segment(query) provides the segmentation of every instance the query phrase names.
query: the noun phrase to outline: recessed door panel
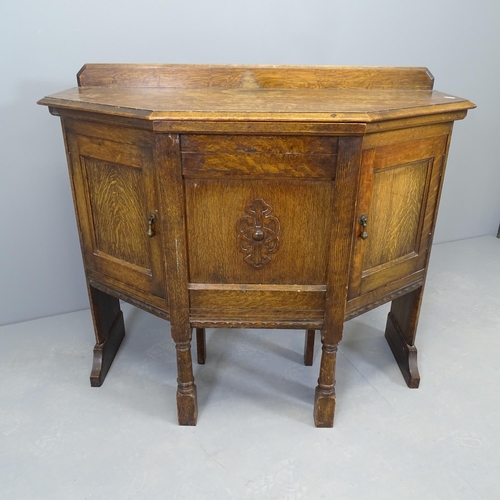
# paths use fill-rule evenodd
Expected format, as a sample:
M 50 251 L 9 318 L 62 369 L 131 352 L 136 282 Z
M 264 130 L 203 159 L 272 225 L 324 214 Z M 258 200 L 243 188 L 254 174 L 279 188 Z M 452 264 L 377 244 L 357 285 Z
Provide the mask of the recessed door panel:
M 186 179 L 187 229 L 188 234 L 190 283 L 304 284 L 313 285 L 326 283 L 327 258 L 329 249 L 329 218 L 324 216 L 332 211 L 333 183 L 326 181 L 288 180 L 248 180 Z
M 146 226 L 144 213 L 145 197 L 143 177 L 141 169 L 125 165 L 115 164 L 89 157 L 82 157 L 88 177 L 88 189 L 94 225 L 95 249 L 100 254 L 106 255 L 141 268 L 150 269 L 151 265 L 146 232 L 143 230 Z
M 429 160 L 422 161 L 378 170 L 374 172 L 372 202 L 370 210 L 370 218 L 369 237 L 366 241 L 366 251 L 363 269 L 365 271 L 375 269 L 395 260 L 407 257 L 418 251 L 419 224 L 422 219 L 422 210 L 429 166 Z

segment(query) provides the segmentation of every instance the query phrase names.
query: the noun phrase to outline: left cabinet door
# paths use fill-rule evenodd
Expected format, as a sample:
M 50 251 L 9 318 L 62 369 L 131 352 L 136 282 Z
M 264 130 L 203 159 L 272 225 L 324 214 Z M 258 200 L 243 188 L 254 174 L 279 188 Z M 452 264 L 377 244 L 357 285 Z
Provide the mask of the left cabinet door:
M 64 126 L 67 144 L 70 171 L 77 215 L 80 229 L 84 261 L 87 272 L 96 279 L 112 280 L 112 284 L 122 285 L 165 298 L 162 250 L 162 238 L 159 221 L 160 216 L 154 169 L 153 136 L 150 132 L 123 127 L 111 126 L 67 119 Z

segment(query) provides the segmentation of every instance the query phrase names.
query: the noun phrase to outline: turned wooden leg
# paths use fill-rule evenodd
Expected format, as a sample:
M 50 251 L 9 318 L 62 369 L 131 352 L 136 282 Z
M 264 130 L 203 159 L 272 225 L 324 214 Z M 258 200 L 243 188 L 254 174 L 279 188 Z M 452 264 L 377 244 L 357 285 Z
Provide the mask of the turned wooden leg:
M 91 386 L 98 387 L 102 385 L 111 365 L 124 337 L 125 333 L 123 316 L 118 299 L 107 294 L 93 287 L 89 283 L 88 287 L 91 311 L 92 315 L 96 339 L 96 344 L 93 351 L 93 364 L 90 378 Z
M 333 427 L 336 401 L 335 390 L 335 379 L 336 357 L 338 345 L 327 345 L 322 335 L 322 352 L 320 370 L 320 374 L 318 380 L 318 385 L 315 391 L 314 416 L 314 420 L 316 427 Z
M 196 333 L 197 355 L 197 360 L 198 364 L 205 364 L 206 358 L 206 333 L 204 328 L 196 328 Z
M 385 337 L 399 366 L 408 387 L 413 388 L 418 388 L 420 380 L 417 363 L 417 350 L 415 346 L 415 340 L 421 303 L 423 292 L 423 286 L 407 294 L 392 301 L 391 309 L 388 315 L 387 323 L 385 333 Z
M 305 338 L 304 351 L 304 364 L 307 366 L 312 366 L 313 364 L 314 349 L 315 337 L 315 330 L 306 330 Z
M 177 362 L 178 380 L 177 378 L 178 385 L 176 397 L 177 401 L 178 419 L 179 425 L 188 425 L 192 426 L 196 425 L 197 419 L 197 395 L 196 386 L 194 382 L 191 353 L 191 343 L 183 344 L 176 344 Z

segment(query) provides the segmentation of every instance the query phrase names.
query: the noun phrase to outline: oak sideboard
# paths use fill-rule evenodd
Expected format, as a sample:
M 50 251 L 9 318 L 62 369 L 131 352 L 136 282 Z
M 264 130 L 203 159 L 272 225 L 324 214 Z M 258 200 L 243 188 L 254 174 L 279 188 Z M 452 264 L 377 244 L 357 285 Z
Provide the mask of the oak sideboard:
M 345 321 L 387 302 L 392 302 L 384 334 L 409 387 L 418 387 L 416 331 L 447 155 L 454 121 L 462 119 L 474 105 L 467 100 L 433 90 L 433 77 L 426 68 L 392 67 L 323 67 L 289 66 L 87 64 L 77 73 L 78 87 L 39 100 L 61 119 L 96 339 L 91 376 L 91 385 L 101 386 L 125 333 L 120 299 L 168 320 L 176 347 L 178 375 L 177 404 L 179 425 L 197 424 L 197 392 L 193 377 L 191 341 L 195 329 L 199 363 L 205 363 L 205 328 L 280 328 L 305 330 L 305 364 L 312 364 L 315 330 L 321 330 L 322 351 L 319 377 L 314 399 L 314 423 L 320 428 L 334 425 L 336 355 Z

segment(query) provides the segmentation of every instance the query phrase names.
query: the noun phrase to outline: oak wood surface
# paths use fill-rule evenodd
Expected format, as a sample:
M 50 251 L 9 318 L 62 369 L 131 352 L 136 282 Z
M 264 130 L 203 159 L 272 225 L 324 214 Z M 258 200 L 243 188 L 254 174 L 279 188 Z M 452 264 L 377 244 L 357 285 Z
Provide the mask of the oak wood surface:
M 88 284 L 89 299 L 96 338 L 96 344 L 93 351 L 93 363 L 90 378 L 91 385 L 97 387 L 101 386 L 111 366 L 113 360 L 120 346 L 125 334 L 123 315 L 120 309 L 119 300 Z
M 138 117 L 150 120 L 211 120 L 286 121 L 355 122 L 369 123 L 376 121 L 464 110 L 475 106 L 465 99 L 435 91 L 407 90 L 321 89 L 229 89 L 125 88 L 90 87 L 70 89 L 45 98 L 39 103 L 55 107 L 79 110 L 96 111 L 112 115 Z
M 297 284 L 312 285 L 325 283 L 326 267 L 330 234 L 328 230 L 329 222 L 323 215 L 331 212 L 333 192 L 331 182 L 304 180 L 247 180 L 243 182 L 233 179 L 190 179 L 185 179 L 186 201 L 187 236 L 189 244 L 189 277 L 191 283 L 242 283 Z M 248 215 L 247 208 L 256 199 L 262 199 L 272 207 L 272 212 L 281 223 L 278 247 L 271 256 L 269 263 L 257 269 L 246 261 L 237 239 L 237 225 L 240 219 Z
M 226 88 L 236 88 L 257 86 L 263 88 L 345 88 L 408 89 L 430 90 L 433 86 L 434 79 L 427 68 L 419 67 L 377 67 L 333 66 L 219 65 L 151 64 L 85 64 L 78 73 L 77 78 L 79 87 L 134 87 L 201 88 L 205 87 Z
M 197 417 L 197 394 L 192 367 L 191 346 L 192 331 L 189 319 L 188 274 L 187 244 L 185 230 L 185 222 L 184 193 L 181 174 L 181 163 L 179 139 L 179 135 L 160 135 L 156 137 L 155 153 L 161 204 L 165 209 L 164 216 L 161 222 L 162 231 L 166 234 L 164 255 L 167 279 L 167 294 L 170 307 L 170 321 L 172 337 L 176 345 L 178 376 L 177 398 L 178 420 L 180 425 L 196 425 Z
M 314 329 L 310 329 L 306 331 L 304 347 L 304 366 L 312 366 L 313 364 L 314 351 L 315 335 L 316 331 Z
M 314 419 L 316 427 L 333 427 L 336 402 L 335 381 L 336 358 L 338 345 L 342 338 L 348 287 L 350 262 L 353 240 L 353 220 L 352 215 L 355 211 L 362 156 L 362 138 L 357 137 L 349 138 L 339 138 L 338 161 L 338 168 L 334 188 L 334 199 L 332 209 L 325 217 L 331 220 L 331 232 L 326 284 L 325 318 L 323 328 L 321 332 L 322 352 L 318 382 L 315 392 Z
M 418 386 L 415 337 L 453 121 L 464 118 L 473 105 L 470 101 L 433 90 L 433 78 L 425 68 L 400 68 L 88 64 L 80 70 L 77 87 L 45 98 L 39 101 L 62 120 L 69 170 L 96 334 L 92 385 L 101 385 L 125 333 L 118 300 L 124 300 L 170 321 L 172 337 L 176 345 L 178 423 L 195 426 L 198 414 L 191 353 L 192 328 L 196 328 L 198 363 L 206 363 L 206 327 L 306 329 L 304 363 L 313 364 L 315 330 L 321 330 L 322 349 L 319 378 L 314 400 L 314 422 L 319 427 L 332 427 L 336 402 L 335 385 L 336 358 L 344 321 L 392 300 L 385 336 L 410 388 Z
M 66 133 L 71 173 L 74 184 L 74 195 L 80 226 L 82 248 L 86 265 L 91 269 L 114 277 L 139 289 L 165 297 L 162 239 L 161 233 L 148 239 L 148 213 L 158 214 L 157 189 L 154 176 L 152 145 L 140 139 L 136 144 L 130 136 L 128 142 L 118 142 L 122 135 L 121 131 L 107 132 L 114 140 L 100 139 L 95 136 L 103 129 L 98 129 L 93 136 L 73 133 L 75 123 L 70 123 Z
M 413 388 L 418 388 L 420 381 L 420 377 L 417 364 L 417 350 L 415 346 L 415 339 L 423 293 L 423 285 L 410 292 L 392 301 L 391 309 L 388 316 L 385 336 L 399 365 L 408 387 Z
M 349 292 L 350 299 L 377 289 L 404 276 L 410 275 L 426 266 L 437 208 L 438 193 L 441 186 L 451 128 L 449 124 L 415 128 L 406 135 L 401 131 L 369 135 L 364 139 L 361 181 L 357 207 L 357 219 L 363 214 L 367 216 L 366 239 L 356 238 Z M 357 235 L 361 235 L 362 229 L 358 222 Z
M 206 358 L 206 332 L 204 328 L 196 328 L 196 333 L 197 355 L 197 360 L 198 364 L 205 364 Z

